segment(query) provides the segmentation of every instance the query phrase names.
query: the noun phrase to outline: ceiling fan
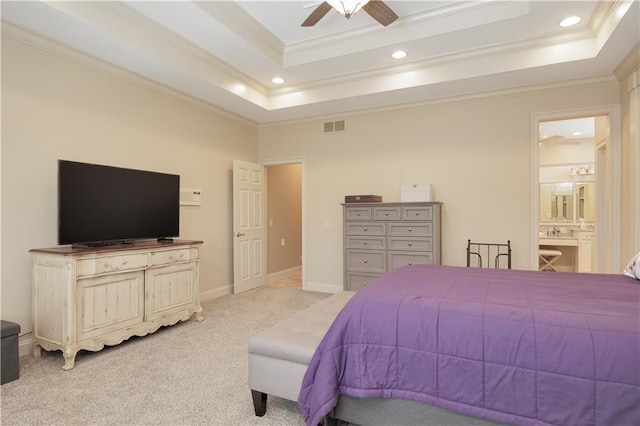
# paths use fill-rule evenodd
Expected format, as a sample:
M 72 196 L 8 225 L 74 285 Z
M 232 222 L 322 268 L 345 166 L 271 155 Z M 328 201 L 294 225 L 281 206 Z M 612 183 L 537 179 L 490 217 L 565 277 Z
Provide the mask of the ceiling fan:
M 300 26 L 313 26 L 329 12 L 333 8 L 348 19 L 361 9 L 362 9 L 374 19 L 385 27 L 395 21 L 399 16 L 381 0 L 328 0 L 322 2 L 309 16 Z

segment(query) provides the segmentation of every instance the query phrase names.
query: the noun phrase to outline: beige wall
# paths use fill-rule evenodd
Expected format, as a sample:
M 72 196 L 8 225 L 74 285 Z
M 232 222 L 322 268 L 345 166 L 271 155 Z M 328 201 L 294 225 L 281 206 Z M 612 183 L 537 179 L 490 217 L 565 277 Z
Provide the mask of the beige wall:
M 435 199 L 444 203 L 442 213 L 443 263 L 449 265 L 465 265 L 466 240 L 512 241 L 514 268 L 528 269 L 532 244 L 531 216 L 530 123 L 532 114 L 614 104 L 618 104 L 619 88 L 615 80 L 602 83 L 427 105 L 401 109 L 335 117 L 346 120 L 347 132 L 323 135 L 321 119 L 261 127 L 259 134 L 259 156 L 261 161 L 292 157 L 305 158 L 306 173 L 306 262 L 307 288 L 336 290 L 342 287 L 342 210 L 340 204 L 348 194 L 379 194 L 386 201 L 399 201 L 401 184 L 432 184 Z M 328 220 L 337 224 L 333 230 L 324 230 L 321 223 Z
M 640 45 L 636 45 L 616 71 L 616 75 L 620 83 L 620 101 L 622 138 L 621 155 L 621 165 L 622 169 L 621 190 L 622 205 L 621 212 L 622 219 L 621 224 L 622 233 L 621 250 L 621 261 L 626 265 L 633 255 L 640 251 L 640 183 Z
M 232 279 L 231 222 L 231 183 L 233 159 L 257 161 L 257 126 L 201 107 L 144 89 L 3 36 L 2 44 L 2 318 L 20 323 L 23 334 L 31 331 L 31 261 L 28 250 L 37 247 L 48 247 L 57 245 L 56 217 L 57 213 L 56 192 L 57 162 L 58 158 L 180 174 L 182 187 L 202 189 L 202 207 L 181 207 L 181 238 L 203 240 L 200 289 L 204 298 L 227 294 Z
M 268 275 L 301 266 L 302 244 L 302 222 L 301 217 L 302 193 L 301 164 L 288 164 L 267 167 L 267 191 L 268 229 Z M 281 239 L 285 239 L 285 246 L 281 245 Z

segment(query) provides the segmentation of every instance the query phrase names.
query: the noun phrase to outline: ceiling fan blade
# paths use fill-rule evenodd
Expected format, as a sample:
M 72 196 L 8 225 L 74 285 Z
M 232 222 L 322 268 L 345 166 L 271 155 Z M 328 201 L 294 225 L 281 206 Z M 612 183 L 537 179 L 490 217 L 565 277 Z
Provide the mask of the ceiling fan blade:
M 371 0 L 361 8 L 366 12 L 374 19 L 384 26 L 388 25 L 395 21 L 398 17 L 396 13 L 384 3 L 380 0 Z
M 333 8 L 330 4 L 324 1 L 313 11 L 301 25 L 302 27 L 309 26 L 313 26 L 321 19 Z

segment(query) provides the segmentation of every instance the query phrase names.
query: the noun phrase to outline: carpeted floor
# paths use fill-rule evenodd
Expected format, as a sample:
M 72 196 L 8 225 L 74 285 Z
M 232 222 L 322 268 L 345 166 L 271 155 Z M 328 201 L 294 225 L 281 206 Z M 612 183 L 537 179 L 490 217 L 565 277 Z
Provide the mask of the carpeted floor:
M 303 425 L 303 420 L 295 402 L 269 397 L 266 415 L 261 418 L 255 417 L 247 381 L 247 341 L 249 337 L 329 295 L 304 291 L 286 286 L 267 286 L 237 295 L 227 295 L 204 304 L 205 321 L 199 322 L 192 320 L 161 329 L 155 333 L 141 338 L 135 337 L 119 345 L 96 352 L 81 351 L 77 356 L 75 368 L 66 372 L 62 370 L 63 359 L 60 351 L 44 352 L 41 358 L 29 356 L 20 358 L 20 379 L 0 387 L 2 425 L 98 425 L 115 424 L 138 425 Z

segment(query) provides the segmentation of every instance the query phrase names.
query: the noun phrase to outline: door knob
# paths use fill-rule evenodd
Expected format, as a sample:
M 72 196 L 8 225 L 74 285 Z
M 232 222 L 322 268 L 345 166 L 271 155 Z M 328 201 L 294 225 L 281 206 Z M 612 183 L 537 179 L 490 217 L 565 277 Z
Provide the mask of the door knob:
M 241 237 L 246 235 L 243 233 L 238 232 L 234 235 L 237 237 Z

